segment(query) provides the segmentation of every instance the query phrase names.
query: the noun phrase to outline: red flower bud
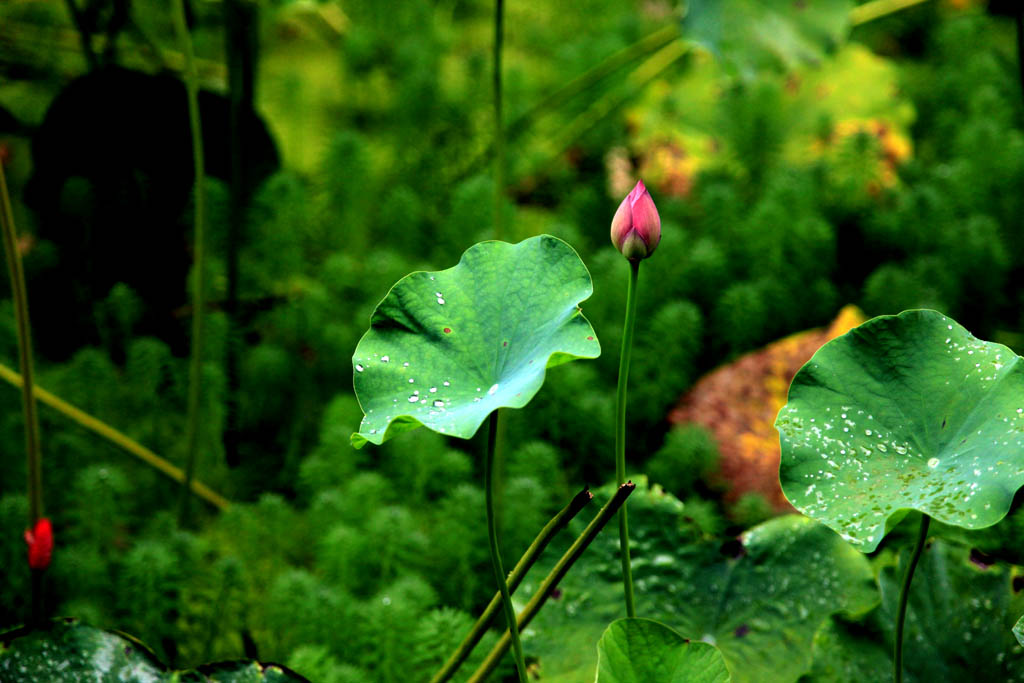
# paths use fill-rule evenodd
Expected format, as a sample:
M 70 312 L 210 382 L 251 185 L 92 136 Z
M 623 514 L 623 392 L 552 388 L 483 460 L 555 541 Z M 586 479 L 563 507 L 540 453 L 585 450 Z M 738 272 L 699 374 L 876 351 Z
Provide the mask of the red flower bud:
M 611 240 L 616 247 L 628 260 L 641 260 L 650 256 L 659 244 L 661 235 L 661 227 L 660 218 L 652 198 L 641 180 L 620 204 L 611 224 Z
M 24 537 L 28 547 L 28 558 L 29 566 L 35 570 L 45 570 L 50 563 L 53 546 L 53 538 L 51 522 L 48 518 L 39 518 L 33 530 L 25 530 Z

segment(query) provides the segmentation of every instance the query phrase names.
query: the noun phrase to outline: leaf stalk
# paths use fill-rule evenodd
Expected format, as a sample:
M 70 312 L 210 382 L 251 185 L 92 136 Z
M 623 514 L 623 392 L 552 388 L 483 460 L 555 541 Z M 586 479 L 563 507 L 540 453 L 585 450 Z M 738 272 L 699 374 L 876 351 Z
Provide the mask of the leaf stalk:
M 616 427 L 615 442 L 616 482 L 621 486 L 626 480 L 625 450 L 627 389 L 637 305 L 637 289 L 640 260 L 630 260 L 630 274 L 627 292 L 626 309 L 620 357 L 616 404 Z M 620 545 L 620 558 L 623 580 L 627 617 L 634 618 L 636 615 L 629 546 L 627 509 L 624 504 L 618 514 Z
M 204 158 L 201 123 L 198 104 L 198 80 L 192 43 L 187 24 L 183 0 L 174 0 L 173 18 L 177 35 L 185 61 L 185 77 L 192 142 L 194 169 L 194 247 L 193 251 L 195 278 L 193 290 L 191 346 L 187 408 L 186 444 L 187 451 L 185 472 L 181 497 L 179 525 L 187 523 L 191 484 L 195 470 L 199 447 L 199 414 L 202 395 L 202 352 L 204 332 L 205 280 L 205 181 Z
M 894 683 L 902 683 L 903 677 L 903 644 L 904 626 L 910 588 L 914 573 L 922 553 L 927 538 L 927 534 L 931 519 L 927 514 L 922 514 L 918 538 L 905 573 L 898 599 L 898 609 L 897 613 L 894 649 Z
M 515 614 L 510 595 L 509 587 L 506 581 L 498 545 L 494 505 L 493 472 L 498 429 L 498 418 L 499 412 L 496 410 L 491 412 L 489 419 L 488 440 L 484 464 L 484 478 L 486 513 L 489 546 L 492 564 L 512 640 L 513 652 L 520 683 L 528 683 L 524 659 Z

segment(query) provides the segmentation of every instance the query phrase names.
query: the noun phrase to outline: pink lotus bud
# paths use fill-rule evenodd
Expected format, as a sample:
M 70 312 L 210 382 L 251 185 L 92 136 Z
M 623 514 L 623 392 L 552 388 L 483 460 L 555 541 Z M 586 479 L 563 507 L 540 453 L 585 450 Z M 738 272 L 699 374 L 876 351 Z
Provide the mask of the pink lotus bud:
M 47 518 L 39 518 L 33 530 L 25 530 L 24 537 L 28 547 L 28 560 L 31 569 L 38 570 L 46 569 L 50 563 L 53 546 L 53 539 L 51 521 Z
M 621 203 L 613 218 L 611 226 L 611 239 L 616 248 L 629 260 L 641 260 L 650 256 L 659 244 L 661 235 L 661 227 L 660 218 L 652 198 L 641 180 Z

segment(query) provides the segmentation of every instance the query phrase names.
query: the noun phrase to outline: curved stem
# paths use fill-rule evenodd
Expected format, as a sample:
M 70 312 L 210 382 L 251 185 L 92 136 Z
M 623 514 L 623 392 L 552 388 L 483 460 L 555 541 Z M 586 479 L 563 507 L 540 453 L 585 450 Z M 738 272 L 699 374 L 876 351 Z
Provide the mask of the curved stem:
M 498 410 L 490 413 L 487 448 L 484 464 L 485 495 L 488 536 L 491 557 L 496 581 L 501 597 L 512 642 L 513 652 L 520 683 L 528 682 L 516 618 L 504 572 L 498 546 L 494 509 L 493 480 L 493 469 L 498 427 Z
M 909 591 L 913 576 L 924 547 L 930 522 L 930 516 L 923 514 L 920 526 L 919 535 L 908 565 L 900 591 L 896 624 L 894 651 L 894 683 L 902 683 L 902 649 L 905 617 L 909 595 Z
M 496 0 L 495 9 L 495 28 L 493 52 L 493 94 L 494 104 L 493 108 L 494 122 L 494 203 L 495 239 L 501 240 L 503 236 L 502 200 L 504 192 L 505 133 L 503 125 L 502 78 L 502 56 L 503 34 L 503 0 Z
M 179 520 L 182 525 L 186 523 L 188 515 L 189 494 L 196 464 L 199 441 L 199 412 L 202 393 L 202 348 L 204 329 L 205 269 L 205 178 L 201 123 L 198 105 L 198 81 L 192 44 L 187 25 L 183 0 L 174 0 L 174 22 L 185 61 L 185 80 L 188 98 L 195 180 L 194 189 L 194 259 L 195 279 L 193 291 L 191 350 L 186 437 L 187 455 Z
M 616 429 L 615 447 L 617 484 L 621 486 L 626 480 L 625 449 L 626 425 L 626 405 L 628 378 L 636 313 L 637 301 L 636 291 L 640 264 L 640 260 L 630 260 L 630 274 L 626 304 L 626 312 L 623 330 L 617 392 Z M 631 618 L 636 616 L 629 547 L 627 509 L 624 504 L 618 515 L 619 520 L 620 554 L 627 615 Z
M 573 498 L 568 505 L 552 518 L 536 537 L 510 573 L 508 579 L 509 590 L 514 593 L 527 573 L 553 538 L 592 500 L 593 495 L 588 489 L 584 489 Z M 495 615 L 502 606 L 500 590 L 493 597 L 470 631 L 440 670 L 431 678 L 430 683 L 444 683 L 450 679 L 469 656 L 489 627 Z

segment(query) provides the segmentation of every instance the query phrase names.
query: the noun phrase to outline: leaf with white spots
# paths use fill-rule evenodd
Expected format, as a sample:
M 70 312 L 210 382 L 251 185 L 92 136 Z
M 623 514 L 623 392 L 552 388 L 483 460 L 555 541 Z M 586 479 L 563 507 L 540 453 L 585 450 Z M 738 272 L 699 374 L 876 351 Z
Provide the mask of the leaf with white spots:
M 523 408 L 542 387 L 546 369 L 579 358 L 597 358 L 601 345 L 578 305 L 592 294 L 592 280 L 583 262 L 569 245 L 553 236 L 541 235 L 514 245 L 496 241 L 479 243 L 465 252 L 457 266 L 438 272 L 414 272 L 398 282 L 372 313 L 370 328 L 360 341 L 353 358 L 355 392 L 365 416 L 351 443 L 358 448 L 369 442 L 377 445 L 399 433 L 423 426 L 451 437 L 470 438 L 493 410 L 502 407 Z
M 162 664 L 147 646 L 130 636 L 89 626 L 72 619 L 56 619 L 40 629 L 21 628 L 0 634 L 0 681 L 45 681 L 49 683 L 79 683 L 83 681 L 122 681 L 134 683 L 178 683 L 182 681 L 207 681 L 221 683 L 308 683 L 307 679 L 279 665 L 242 660 L 202 665 L 191 671 L 172 671 Z
M 801 512 L 829 526 L 864 553 L 875 549 L 885 534 L 890 517 L 902 510 L 915 509 L 947 524 L 973 529 L 991 526 L 1005 517 L 1017 489 L 1024 485 L 1024 365 L 1008 347 L 979 340 L 954 321 L 933 310 L 914 310 L 871 320 L 823 346 L 792 380 L 788 402 L 776 418 L 782 446 L 780 479 L 785 496 Z

